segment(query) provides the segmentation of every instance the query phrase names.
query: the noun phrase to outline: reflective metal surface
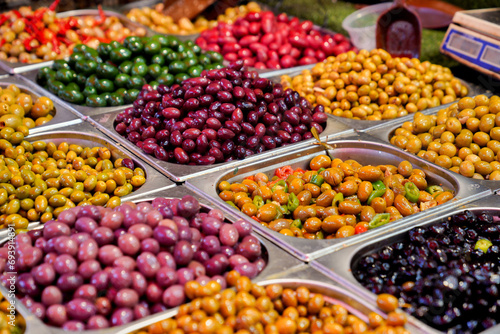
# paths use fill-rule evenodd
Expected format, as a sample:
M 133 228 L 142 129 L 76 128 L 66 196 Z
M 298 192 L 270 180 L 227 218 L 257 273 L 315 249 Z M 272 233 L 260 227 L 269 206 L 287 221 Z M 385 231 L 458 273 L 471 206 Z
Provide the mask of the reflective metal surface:
M 81 121 L 68 107 L 60 103 L 59 104 L 59 99 L 54 99 L 50 96 L 42 89 L 37 85 L 33 83 L 16 76 L 7 76 L 0 79 L 0 88 L 6 88 L 11 84 L 18 86 L 22 92 L 31 95 L 34 103 L 37 98 L 42 96 L 46 96 L 50 97 L 54 104 L 55 114 L 52 120 L 43 125 L 30 129 L 30 134 L 36 133 L 62 127 L 68 126 L 74 124 L 80 123 Z
M 243 160 L 237 160 L 225 163 L 204 166 L 182 165 L 161 161 L 150 155 L 146 155 L 136 146 L 125 138 L 119 135 L 114 129 L 114 121 L 116 117 L 124 108 L 120 110 L 90 117 L 89 121 L 111 137 L 138 155 L 173 180 L 179 182 L 206 174 L 211 171 L 216 171 L 245 165 L 253 161 L 260 160 L 266 157 L 273 156 L 277 156 L 289 151 L 305 146 L 311 145 L 316 139 L 310 139 L 266 151 L 262 153 L 250 156 Z M 341 123 L 336 123 L 328 120 L 326 128 L 320 135 L 321 138 L 331 138 L 344 133 L 350 133 L 354 132 Z
M 460 205 L 447 210 L 430 214 L 427 219 L 401 228 L 397 231 L 393 231 L 358 245 L 341 250 L 339 252 L 321 257 L 311 262 L 311 265 L 329 277 L 368 300 L 375 300 L 376 296 L 358 282 L 352 274 L 352 268 L 356 265 L 358 260 L 363 256 L 376 251 L 385 246 L 405 239 L 409 230 L 418 226 L 428 226 L 436 224 L 446 220 L 453 215 L 468 210 L 474 212 L 486 212 L 500 215 L 500 197 L 496 196 L 489 196 L 465 205 Z M 500 333 L 500 324 L 481 333 L 486 334 Z M 422 324 L 423 328 L 429 333 L 442 333 L 427 325 Z
M 305 265 L 282 250 L 264 238 L 257 236 L 263 248 L 267 252 L 268 260 L 266 268 L 253 281 L 259 281 L 281 277 L 287 273 L 296 270 L 305 266 Z M 173 316 L 178 308 L 176 308 L 152 315 L 139 320 L 134 321 L 128 324 L 101 330 L 89 330 L 83 332 L 89 334 L 108 334 L 115 333 L 124 334 L 129 333 L 147 326 L 163 319 Z M 27 308 L 17 298 L 15 304 L 19 312 L 26 320 L 27 327 L 26 334 L 30 334 L 34 333 L 41 334 L 58 334 L 67 333 L 64 330 L 46 325 L 40 320 L 31 314 Z M 198 198 L 202 206 L 206 209 L 214 208 L 213 203 L 203 198 L 199 198 L 191 191 L 185 187 L 181 186 L 176 187 L 149 194 L 149 196 L 137 197 L 132 201 L 136 203 L 145 201 L 149 201 L 157 197 L 176 198 L 181 198 L 186 195 L 192 195 Z M 225 214 L 226 219 L 233 223 L 237 218 L 229 214 Z M 0 284 L 0 291 L 5 296 L 9 295 L 6 288 Z M 2 244 L 7 241 L 5 237 L 0 242 Z M 323 279 L 329 279 L 323 276 Z
M 422 170 L 426 173 L 429 184 L 437 184 L 454 191 L 455 195 L 453 200 L 438 206 L 392 222 L 385 225 L 351 237 L 338 239 L 309 240 L 300 238 L 286 236 L 265 227 L 221 200 L 218 195 L 217 186 L 221 181 L 238 182 L 251 175 L 262 172 L 268 175 L 274 175 L 275 169 L 289 164 L 293 169 L 300 168 L 305 169 L 309 167 L 309 162 L 316 156 L 324 153 L 324 149 L 317 146 L 298 149 L 293 152 L 285 153 L 277 157 L 266 157 L 258 161 L 252 162 L 236 168 L 207 174 L 201 177 L 188 180 L 186 184 L 203 196 L 209 197 L 225 211 L 229 211 L 250 222 L 262 233 L 274 242 L 302 260 L 307 261 L 341 249 L 354 244 L 361 243 L 375 237 L 428 219 L 429 215 L 442 211 L 447 208 L 470 202 L 484 196 L 491 195 L 491 191 L 478 185 L 471 180 L 455 174 L 435 165 L 429 163 L 413 155 L 397 149 L 363 133 L 344 135 L 327 142 L 335 148 L 329 152 L 333 158 L 340 158 L 344 160 L 353 159 L 364 165 L 371 165 L 388 164 L 397 165 L 404 160 L 409 161 L 414 167 Z

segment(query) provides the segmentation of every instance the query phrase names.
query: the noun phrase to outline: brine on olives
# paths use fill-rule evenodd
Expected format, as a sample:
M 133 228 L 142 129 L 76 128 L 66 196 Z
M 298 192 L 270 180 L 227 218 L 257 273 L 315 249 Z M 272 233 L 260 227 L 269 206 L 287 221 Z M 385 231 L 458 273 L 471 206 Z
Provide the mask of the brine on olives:
M 447 108 L 439 110 L 436 115 L 424 115 L 420 113 L 415 113 L 413 121 L 404 122 L 401 127 L 396 129 L 390 139 L 391 144 L 421 157 L 442 167 L 464 176 L 476 179 L 500 180 L 500 118 L 499 114 L 500 108 L 500 96 L 488 97 L 484 95 L 478 95 L 474 97 L 466 97 L 461 99 L 456 103 Z
M 259 77 L 257 72 L 244 70 L 242 60 L 229 64 L 227 68 L 203 71 L 200 77 L 188 79 L 170 87 L 159 85 L 157 90 L 147 86 L 141 92 L 131 108 L 126 109 L 117 115 L 114 123 L 115 131 L 140 148 L 145 153 L 163 161 L 188 165 L 207 165 L 239 159 L 258 153 L 311 138 L 313 128 L 320 134 L 326 126 L 327 117 L 321 106 L 311 109 L 309 102 L 290 89 L 283 90 L 281 85 L 272 83 L 269 79 Z
M 387 319 L 377 312 L 371 312 L 365 316 L 365 321 L 353 314 L 355 309 L 349 305 L 334 302 L 329 296 L 312 291 L 304 285 L 290 288 L 283 284 L 271 284 L 263 286 L 251 282 L 248 278 L 231 271 L 227 274 L 228 282 L 236 288 L 223 290 L 214 281 L 206 285 L 201 285 L 194 282 L 187 282 L 185 288 L 193 296 L 190 303 L 181 305 L 175 317 L 162 320 L 134 334 L 159 334 L 168 333 L 172 334 L 193 333 L 277 333 L 282 334 L 305 333 L 395 333 L 406 334 L 410 333 L 404 328 L 406 322 L 406 317 L 403 313 L 392 310 L 387 314 Z
M 465 210 L 442 220 L 415 227 L 393 238 L 394 242 L 382 243 L 365 252 L 353 262 L 352 273 L 359 283 L 374 293 L 385 295 L 384 300 L 380 301 L 379 305 L 390 307 L 399 300 L 406 305 L 405 311 L 439 331 L 449 333 L 480 333 L 499 324 L 499 297 L 498 293 L 500 269 L 500 230 L 498 209 L 485 211 L 479 210 L 471 211 Z
M 248 4 L 227 8 L 224 13 L 218 16 L 216 20 L 208 20 L 203 17 L 199 17 L 193 22 L 186 17 L 183 17 L 176 21 L 171 17 L 162 13 L 165 8 L 164 3 L 159 3 L 152 8 L 148 7 L 136 8 L 131 9 L 126 15 L 130 20 L 141 24 L 147 26 L 158 33 L 167 34 L 182 35 L 195 34 L 207 29 L 215 27 L 218 22 L 232 23 L 237 19 L 244 16 L 249 12 L 260 12 L 262 8 L 255 2 L 249 2 Z
M 114 41 L 107 43 L 102 43 L 95 49 L 82 44 L 76 45 L 71 56 L 66 60 L 56 60 L 51 68 L 47 67 L 39 70 L 37 76 L 37 82 L 67 102 L 94 107 L 118 106 L 131 103 L 136 100 L 141 89 L 147 84 L 155 88 L 160 84 L 170 86 L 192 77 L 198 77 L 204 69 L 222 68 L 222 56 L 214 52 L 202 52 L 200 48 L 190 41 L 182 42 L 174 36 L 155 35 L 151 37 L 142 37 L 132 36 L 128 37 L 121 43 Z
M 393 221 L 436 206 L 451 200 L 454 196 L 453 191 L 446 190 L 439 186 L 428 183 L 425 173 L 407 161 L 403 161 L 397 166 L 392 165 L 364 166 L 354 160 L 331 159 L 328 155 L 319 155 L 310 161 L 309 170 L 293 169 L 289 166 L 278 168 L 272 177 L 263 173 L 257 173 L 238 182 L 230 183 L 224 180 L 218 184 L 219 198 L 265 226 L 284 235 L 310 239 L 328 239 L 349 237 L 383 225 Z
M 361 50 L 357 53 L 353 51 L 330 57 L 310 70 L 305 70 L 299 75 L 292 78 L 286 75 L 281 77 L 282 84 L 297 91 L 314 105 L 324 105 L 325 111 L 336 116 L 362 120 L 384 120 L 397 118 L 429 108 L 452 102 L 467 95 L 468 91 L 467 87 L 454 77 L 449 68 L 434 64 L 428 61 L 422 62 L 415 58 L 393 58 L 385 50 L 375 49 L 371 51 Z
M 17 144 L 21 142 L 24 137 L 28 135 L 28 130 L 51 121 L 55 113 L 53 101 L 49 97 L 42 96 L 35 99 L 29 92 L 26 92 L 13 83 L 5 87 L 0 87 L 0 129 L 7 127 L 11 128 L 16 131 L 9 134 L 0 135 L 1 139 L 6 139 Z
M 63 142 L 59 143 L 39 141 L 29 142 L 23 139 L 18 143 L 12 144 L 12 138 L 16 133 L 13 129 L 7 127 L 0 130 L 0 152 L 2 156 L 0 163 L 0 227 L 12 226 L 19 231 L 25 230 L 30 222 L 40 221 L 44 223 L 58 216 L 63 211 L 76 206 L 95 205 L 114 207 L 121 203 L 120 198 L 131 193 L 143 185 L 147 179 L 144 170 L 136 166 L 132 159 L 117 159 L 113 157 L 111 151 L 105 147 L 84 147 L 80 145 Z M 11 135 L 10 142 L 6 138 Z
M 253 235 L 251 223 L 241 220 L 231 223 L 225 220 L 221 210 L 202 208 L 193 196 L 188 195 L 181 198 L 156 198 L 151 201 L 136 204 L 128 202 L 112 209 L 90 205 L 74 207 L 62 212 L 57 219 L 46 223 L 42 228 L 19 234 L 12 239 L 17 249 L 15 265 L 10 265 L 8 242 L 0 250 L 0 283 L 10 287 L 9 278 L 15 274 L 15 294 L 34 315 L 48 325 L 74 331 L 93 330 L 119 326 L 178 306 L 192 298 L 191 290 L 185 282 L 206 286 L 203 290 L 218 292 L 226 287 L 225 273 L 234 270 L 233 275 L 245 275 L 248 282 L 266 267 L 267 253 L 257 237 Z

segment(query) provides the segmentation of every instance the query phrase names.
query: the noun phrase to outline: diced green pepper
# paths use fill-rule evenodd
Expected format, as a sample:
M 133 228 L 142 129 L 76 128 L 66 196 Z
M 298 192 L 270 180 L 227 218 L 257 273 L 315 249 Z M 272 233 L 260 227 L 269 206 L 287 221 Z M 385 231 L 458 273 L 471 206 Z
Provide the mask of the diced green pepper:
M 287 194 L 288 190 L 288 187 L 285 181 L 283 180 L 281 180 L 277 182 L 272 186 L 271 190 L 273 193 L 279 188 L 277 187 L 283 188 L 283 189 Z
M 257 195 L 253 199 L 253 203 L 257 208 L 258 209 L 264 205 L 264 201 L 262 197 Z
M 369 229 L 371 229 L 376 228 L 388 223 L 390 220 L 390 214 L 388 213 L 378 213 L 380 214 L 376 214 L 372 220 L 370 221 L 368 225 Z
M 288 200 L 287 207 L 290 212 L 293 212 L 300 204 L 300 203 L 297 197 L 294 193 L 291 193 L 288 198 Z
M 225 201 L 226 203 L 235 208 L 239 210 L 239 209 L 235 204 L 234 202 L 230 201 Z
M 333 199 L 331 206 L 338 206 L 339 203 L 343 201 L 344 201 L 344 197 L 342 193 L 340 192 L 336 194 Z
M 326 169 L 322 167 L 323 168 L 321 168 L 316 172 L 319 174 L 325 170 L 326 170 Z
M 322 230 L 318 231 L 315 234 L 315 239 L 324 239 L 324 234 Z
M 372 185 L 373 189 L 371 194 L 370 195 L 367 200 L 367 204 L 370 205 L 373 199 L 384 195 L 386 191 L 386 187 L 384 183 L 382 181 L 378 180 L 378 181 L 372 183 Z
M 405 196 L 410 202 L 414 203 L 418 202 L 418 199 L 420 194 L 419 190 L 413 182 L 406 182 L 404 186 L 406 191 Z
M 312 183 L 320 187 L 324 183 L 324 179 L 323 176 L 316 174 L 317 175 L 313 175 L 310 181 L 310 183 Z
M 286 215 L 290 213 L 287 207 L 287 205 L 282 205 L 284 206 L 280 206 L 279 209 L 282 213 L 284 215 Z
M 441 186 L 436 185 L 432 185 L 432 186 L 427 187 L 426 191 L 430 194 L 433 195 L 436 193 L 441 192 L 445 191 L 444 190 Z
M 303 226 L 301 220 L 299 219 L 295 219 L 290 225 L 290 227 L 295 227 L 301 229 L 302 229 Z

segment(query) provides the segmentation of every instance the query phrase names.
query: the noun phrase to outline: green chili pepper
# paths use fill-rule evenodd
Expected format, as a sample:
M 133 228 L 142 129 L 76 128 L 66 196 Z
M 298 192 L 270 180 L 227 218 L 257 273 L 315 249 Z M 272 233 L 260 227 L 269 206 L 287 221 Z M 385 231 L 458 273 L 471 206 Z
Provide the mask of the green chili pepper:
M 324 182 L 324 180 L 323 176 L 319 175 L 315 174 L 317 175 L 313 175 L 310 181 L 310 183 L 312 183 L 320 187 Z
M 225 201 L 226 203 L 239 210 L 239 208 L 235 205 L 236 204 L 231 201 Z
M 344 197 L 342 193 L 340 192 L 335 195 L 333 200 L 331 206 L 338 206 L 338 203 L 342 202 L 343 200 L 344 202 Z
M 265 204 L 269 204 L 273 202 L 269 199 L 267 199 L 265 203 Z
M 287 205 L 282 205 L 284 206 L 280 206 L 279 208 L 281 211 L 283 215 L 286 215 L 290 213 L 287 207 Z
M 257 208 L 258 209 L 264 205 L 264 201 L 262 197 L 257 195 L 253 199 L 253 203 Z
M 390 220 L 390 214 L 388 213 L 378 213 L 380 214 L 376 214 L 373 219 L 369 222 L 368 227 L 370 229 L 376 228 L 381 226 L 389 222 Z
M 290 227 L 296 227 L 300 229 L 302 229 L 303 226 L 301 220 L 299 219 L 295 219 L 290 225 Z
M 386 187 L 384 183 L 382 181 L 378 180 L 378 181 L 372 183 L 373 189 L 372 193 L 370 195 L 367 200 L 367 204 L 370 205 L 373 199 L 377 197 L 380 197 L 384 195 L 386 191 Z
M 277 208 L 277 213 L 274 219 L 274 220 L 283 218 L 284 214 L 281 209 L 281 206 L 277 206 L 276 204 Z
M 419 194 L 420 196 L 419 190 L 413 182 L 406 182 L 404 186 L 406 191 L 405 196 L 410 202 L 414 203 L 418 202 Z
M 445 190 L 440 186 L 436 185 L 432 185 L 432 186 L 427 187 L 426 191 L 432 195 L 439 192 L 443 192 Z
M 297 197 L 294 193 L 291 193 L 288 198 L 288 200 L 287 207 L 290 212 L 292 212 L 298 207 L 300 203 Z
M 315 233 L 315 239 L 324 239 L 324 234 L 322 230 L 321 230 Z
M 276 182 L 271 189 L 272 192 L 274 193 L 278 188 L 279 187 L 284 188 L 284 190 L 287 194 L 288 190 L 288 187 L 285 181 L 283 180 L 279 180 L 281 181 Z
M 322 167 L 323 168 L 321 168 L 317 171 L 318 173 L 319 174 L 325 170 L 326 170 L 326 169 Z

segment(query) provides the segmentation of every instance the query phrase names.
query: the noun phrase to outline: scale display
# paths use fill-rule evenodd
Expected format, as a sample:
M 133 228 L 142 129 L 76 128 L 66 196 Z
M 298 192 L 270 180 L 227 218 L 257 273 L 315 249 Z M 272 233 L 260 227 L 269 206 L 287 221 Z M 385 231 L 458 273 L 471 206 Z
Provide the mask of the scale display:
M 500 9 L 487 9 L 485 10 L 476 10 L 457 12 L 453 19 L 453 23 L 449 27 L 445 37 L 441 46 L 441 51 L 455 59 L 475 69 L 496 77 L 500 79 L 500 40 L 497 35 L 500 30 Z

